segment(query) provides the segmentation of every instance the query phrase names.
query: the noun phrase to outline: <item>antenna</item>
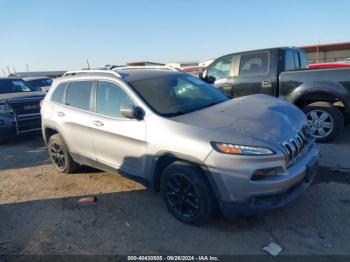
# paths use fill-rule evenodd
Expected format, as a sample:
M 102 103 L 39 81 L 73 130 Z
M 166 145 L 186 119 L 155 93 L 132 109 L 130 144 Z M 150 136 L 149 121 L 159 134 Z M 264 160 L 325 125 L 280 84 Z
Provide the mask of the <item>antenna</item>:
M 26 67 L 27 71 L 29 77 L 30 75 L 29 70 L 29 66 L 30 65 L 26 64 Z

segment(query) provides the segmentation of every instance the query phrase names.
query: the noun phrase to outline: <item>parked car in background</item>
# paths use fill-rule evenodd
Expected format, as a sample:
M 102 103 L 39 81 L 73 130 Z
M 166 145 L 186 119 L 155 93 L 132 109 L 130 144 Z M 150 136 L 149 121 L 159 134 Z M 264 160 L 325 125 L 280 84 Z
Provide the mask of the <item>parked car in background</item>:
M 41 130 L 40 101 L 45 97 L 45 93 L 37 91 L 37 89 L 29 85 L 23 80 L 20 78 L 0 78 L 0 142 L 17 135 L 33 132 Z
M 350 67 L 350 62 L 328 62 L 326 63 L 317 63 L 309 64 L 309 68 L 337 68 Z
M 25 81 L 31 85 L 36 88 L 40 91 L 44 92 L 48 92 L 48 91 L 50 88 L 52 83 L 52 79 L 51 79 L 47 77 L 41 76 L 37 76 L 39 77 L 27 77 L 23 78 Z
M 308 69 L 308 62 L 306 53 L 302 49 L 294 48 L 274 48 L 268 49 L 243 52 L 226 55 L 217 59 L 201 74 L 201 78 L 209 83 L 213 84 L 227 94 L 233 97 L 237 97 L 260 93 L 278 97 L 286 100 L 296 105 L 305 112 L 313 134 L 319 142 L 328 142 L 335 138 L 341 131 L 345 123 L 349 122 L 350 114 L 350 68 Z
M 179 69 L 181 71 L 187 73 L 189 73 L 197 77 L 199 76 L 201 72 L 206 68 L 204 67 L 197 66 L 193 66 L 191 67 L 187 67 Z
M 59 172 L 72 173 L 79 164 L 87 165 L 111 172 L 119 172 L 129 175 L 161 192 L 169 211 L 182 222 L 197 225 L 209 222 L 217 204 L 224 215 L 229 218 L 278 208 L 292 202 L 308 188 L 316 174 L 317 160 L 319 150 L 309 132 L 303 112 L 290 103 L 265 95 L 256 95 L 235 99 L 231 99 L 212 86 L 189 74 L 166 68 L 140 68 L 127 67 L 117 68 L 112 71 L 102 70 L 69 72 L 63 77 L 57 80 L 42 103 L 42 131 L 52 163 Z

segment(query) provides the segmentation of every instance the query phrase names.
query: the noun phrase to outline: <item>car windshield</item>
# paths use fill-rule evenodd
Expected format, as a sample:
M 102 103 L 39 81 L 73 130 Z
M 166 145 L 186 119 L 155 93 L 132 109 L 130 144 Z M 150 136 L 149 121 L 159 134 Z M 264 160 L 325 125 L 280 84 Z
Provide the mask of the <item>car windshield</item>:
M 220 103 L 229 99 L 228 97 L 214 87 L 195 77 L 189 74 L 173 74 L 171 75 L 134 81 L 129 83 L 134 89 L 155 112 L 163 116 L 168 117 L 184 114 L 195 111 Z
M 31 86 L 22 80 L 20 79 L 0 79 L 0 94 L 10 93 L 27 92 L 37 91 L 37 89 Z
M 52 80 L 50 79 L 34 79 L 36 80 L 32 80 L 26 81 L 31 85 L 35 87 L 40 87 L 51 86 L 52 82 Z

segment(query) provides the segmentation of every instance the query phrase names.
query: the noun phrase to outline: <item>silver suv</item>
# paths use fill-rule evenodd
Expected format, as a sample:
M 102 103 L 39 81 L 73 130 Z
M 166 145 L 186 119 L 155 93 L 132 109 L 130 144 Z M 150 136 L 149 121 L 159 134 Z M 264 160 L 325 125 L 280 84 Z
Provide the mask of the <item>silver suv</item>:
M 129 175 L 143 182 L 161 193 L 170 212 L 182 222 L 197 225 L 208 222 L 217 206 L 226 217 L 230 218 L 278 208 L 294 200 L 306 190 L 314 178 L 319 151 L 307 129 L 305 115 L 296 107 L 279 99 L 264 95 L 253 95 L 235 99 L 231 99 L 212 86 L 191 75 L 165 68 L 136 68 L 125 67 L 112 70 L 93 70 L 69 72 L 55 82 L 42 103 L 42 129 L 52 163 L 59 172 L 71 173 L 80 165 L 87 165 L 110 172 L 117 172 Z

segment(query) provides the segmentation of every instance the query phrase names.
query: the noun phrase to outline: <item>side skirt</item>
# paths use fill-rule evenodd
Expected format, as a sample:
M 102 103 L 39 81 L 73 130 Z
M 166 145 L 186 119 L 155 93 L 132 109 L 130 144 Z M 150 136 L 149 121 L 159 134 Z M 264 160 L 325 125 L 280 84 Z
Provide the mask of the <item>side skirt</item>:
M 73 160 L 81 165 L 85 165 L 91 167 L 102 170 L 106 172 L 115 174 L 120 175 L 127 178 L 135 181 L 136 182 L 140 183 L 146 187 L 149 187 L 150 183 L 147 179 L 137 176 L 135 176 L 121 169 L 117 169 L 110 166 L 87 157 L 81 155 L 76 153 L 71 153 Z

